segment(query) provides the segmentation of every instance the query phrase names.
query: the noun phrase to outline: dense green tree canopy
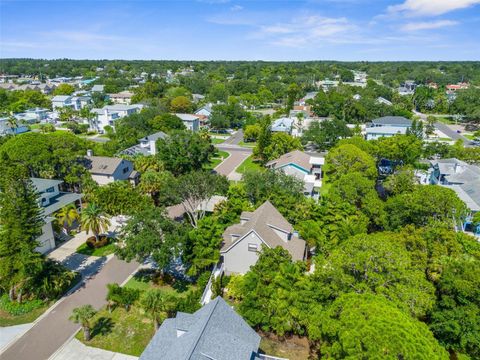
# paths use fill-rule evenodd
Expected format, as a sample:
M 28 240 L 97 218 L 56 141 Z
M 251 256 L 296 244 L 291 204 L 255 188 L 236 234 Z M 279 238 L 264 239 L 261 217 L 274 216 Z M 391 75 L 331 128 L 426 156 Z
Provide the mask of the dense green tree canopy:
M 200 170 L 209 160 L 214 151 L 213 147 L 208 140 L 204 139 L 197 133 L 185 131 L 174 131 L 168 138 L 158 140 L 157 145 L 158 151 L 157 156 L 163 163 L 166 169 L 170 171 L 175 175 L 181 174 L 196 170 Z
M 340 297 L 322 314 L 310 324 L 309 334 L 320 341 L 319 352 L 321 357 L 353 359 L 390 359 L 394 360 L 401 359 L 441 359 L 445 360 L 449 359 L 448 353 L 439 345 L 426 325 L 414 319 L 381 296 L 375 295 L 350 293 Z
M 358 173 L 362 173 L 366 178 L 373 179 L 377 178 L 377 171 L 374 158 L 367 153 L 361 150 L 354 145 L 346 144 L 333 148 L 327 155 L 325 161 L 325 170 L 329 180 L 334 181 L 342 176 L 346 174 L 355 172 Z
M 409 252 L 388 233 L 378 233 L 367 235 L 357 235 L 342 242 L 340 246 L 331 251 L 330 255 L 317 258 L 316 264 L 315 283 L 319 292 L 327 299 L 333 299 L 346 292 L 367 293 L 373 293 L 383 295 L 388 299 L 397 302 L 413 315 L 420 317 L 424 316 L 432 307 L 435 301 L 433 285 L 428 282 L 423 271 L 418 270 L 412 266 L 412 260 Z

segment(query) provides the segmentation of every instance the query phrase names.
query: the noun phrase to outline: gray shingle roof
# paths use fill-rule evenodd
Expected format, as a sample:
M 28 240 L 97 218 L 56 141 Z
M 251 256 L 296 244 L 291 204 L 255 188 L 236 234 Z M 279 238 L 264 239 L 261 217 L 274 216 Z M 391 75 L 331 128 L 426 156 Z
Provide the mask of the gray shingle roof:
M 412 121 L 404 117 L 400 116 L 385 116 L 372 120 L 373 125 L 381 125 L 400 126 L 411 126 L 412 122 Z
M 291 234 L 294 230 L 292 226 L 278 211 L 268 200 L 252 213 L 243 212 L 240 219 L 249 219 L 243 224 L 236 224 L 227 228 L 223 234 L 224 241 L 221 252 L 226 252 L 236 243 L 242 240 L 244 236 L 254 231 L 256 232 L 269 247 L 273 248 L 280 246 L 287 250 L 291 255 L 293 260 L 303 260 L 306 246 L 305 241 L 295 236 L 291 236 L 291 240 L 285 241 L 276 233 L 275 229 Z M 236 239 L 232 240 L 231 234 L 239 235 Z
M 88 167 L 89 171 L 94 174 L 112 175 L 124 160 L 120 158 L 115 157 L 93 156 L 86 156 L 86 158 L 90 163 Z
M 60 184 L 64 182 L 60 180 L 51 179 L 35 178 L 31 178 L 31 180 L 37 191 L 38 192 L 42 192 L 49 188 Z
M 165 320 L 141 356 L 139 360 L 226 360 L 253 359 L 258 350 L 260 342 L 260 337 L 222 298 L 218 297 L 193 314 L 178 313 L 176 318 Z
M 283 155 L 279 158 L 271 161 L 266 164 L 267 167 L 272 167 L 276 169 L 277 168 L 290 164 L 295 164 L 301 167 L 307 171 L 310 171 L 311 165 L 309 161 L 311 156 L 299 150 L 294 150 L 294 151 L 287 153 Z
M 142 141 L 156 141 L 159 139 L 165 139 L 167 136 L 168 135 L 161 131 L 147 136 L 139 140 Z

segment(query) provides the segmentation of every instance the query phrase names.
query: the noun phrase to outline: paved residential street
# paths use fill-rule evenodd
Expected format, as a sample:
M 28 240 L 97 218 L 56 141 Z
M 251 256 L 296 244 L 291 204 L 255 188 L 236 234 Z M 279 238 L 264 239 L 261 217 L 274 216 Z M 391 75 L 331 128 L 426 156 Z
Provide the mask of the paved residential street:
M 437 122 L 434 124 L 437 129 L 441 131 L 446 135 L 451 138 L 455 141 L 459 139 L 461 139 L 466 147 L 471 147 L 470 142 L 472 141 L 468 139 L 462 135 L 458 133 L 452 129 L 447 125 L 439 122 Z
M 460 134 L 450 126 L 446 124 L 440 122 L 436 122 L 434 125 L 436 129 L 440 131 L 444 134 L 449 137 L 454 141 L 460 139 L 464 142 L 464 146 L 466 147 L 470 147 L 471 145 L 470 144 L 471 140 L 467 139 L 467 138 Z M 428 121 L 427 120 L 428 115 L 414 110 L 413 111 L 414 114 L 420 117 L 420 119 L 424 122 Z M 432 116 L 436 117 L 439 115 L 433 115 Z
M 74 308 L 82 305 L 89 304 L 98 309 L 106 303 L 105 299 L 107 292 L 106 285 L 110 283 L 122 283 L 138 268 L 139 264 L 135 262 L 127 263 L 118 259 L 114 256 L 105 265 L 95 277 L 87 282 L 86 285 L 70 295 L 65 297 L 51 312 L 46 315 L 39 321 L 28 331 L 0 355 L 0 360 L 46 360 L 58 350 L 80 327 L 68 320 L 71 313 Z
M 234 145 L 238 145 L 243 139 L 243 130 L 240 129 L 232 135 L 221 144 L 219 145 L 226 145 L 224 144 Z
M 214 170 L 219 174 L 227 176 L 229 180 L 238 180 L 234 177 L 236 173 L 234 171 L 242 162 L 252 154 L 252 150 L 248 148 L 245 148 L 234 145 L 227 146 L 220 144 L 218 148 L 224 151 L 226 151 L 231 155 L 222 162 Z

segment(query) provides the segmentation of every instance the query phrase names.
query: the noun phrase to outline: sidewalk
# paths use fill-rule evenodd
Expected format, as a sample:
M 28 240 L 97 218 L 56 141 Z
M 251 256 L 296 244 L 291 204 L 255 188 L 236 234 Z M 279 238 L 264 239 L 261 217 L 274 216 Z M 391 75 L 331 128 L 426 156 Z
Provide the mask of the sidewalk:
M 53 355 L 49 360 L 71 360 L 75 359 L 88 360 L 137 360 L 138 358 L 134 356 L 108 351 L 102 349 L 91 347 L 85 345 L 77 339 L 74 338 L 67 342 L 61 350 Z

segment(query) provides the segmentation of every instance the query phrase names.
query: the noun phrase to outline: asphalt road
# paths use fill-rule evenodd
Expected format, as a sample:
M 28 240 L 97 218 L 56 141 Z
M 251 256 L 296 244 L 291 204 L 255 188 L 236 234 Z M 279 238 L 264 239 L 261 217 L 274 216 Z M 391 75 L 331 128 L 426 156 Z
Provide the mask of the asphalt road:
M 243 138 L 243 130 L 241 129 L 239 130 L 231 136 L 223 143 L 221 145 L 225 144 L 234 145 L 238 145 L 241 140 L 242 142 Z
M 110 283 L 122 283 L 138 268 L 139 264 L 135 262 L 127 263 L 116 258 L 114 258 L 107 262 L 103 269 L 92 279 L 87 282 L 85 287 L 64 298 L 53 310 L 44 317 L 0 355 L 0 360 L 46 360 L 58 350 L 80 327 L 68 320 L 73 309 L 86 304 L 90 304 L 98 309 L 106 304 L 105 298 L 107 293 L 106 285 Z
M 470 147 L 473 145 L 470 145 L 471 140 L 468 139 L 462 135 L 458 133 L 447 125 L 443 123 L 437 121 L 434 125 L 436 129 L 442 132 L 453 140 L 455 141 L 459 139 L 460 139 L 464 142 L 464 146 L 466 147 Z M 428 117 L 426 114 L 413 110 L 413 113 L 421 118 L 422 121 L 426 122 Z M 437 115 L 431 115 L 434 116 L 439 116 Z
M 436 128 L 451 138 L 455 141 L 459 139 L 460 139 L 464 142 L 464 146 L 467 147 L 471 147 L 470 142 L 472 141 L 468 139 L 462 135 L 451 129 L 448 125 L 438 122 L 434 124 Z
M 238 145 L 243 139 L 243 131 L 239 130 L 222 143 L 215 146 L 219 149 L 225 151 L 229 153 L 229 157 L 227 158 L 214 169 L 217 173 L 226 176 L 230 178 L 233 174 L 235 169 L 248 157 L 253 153 L 251 148 L 242 147 Z

